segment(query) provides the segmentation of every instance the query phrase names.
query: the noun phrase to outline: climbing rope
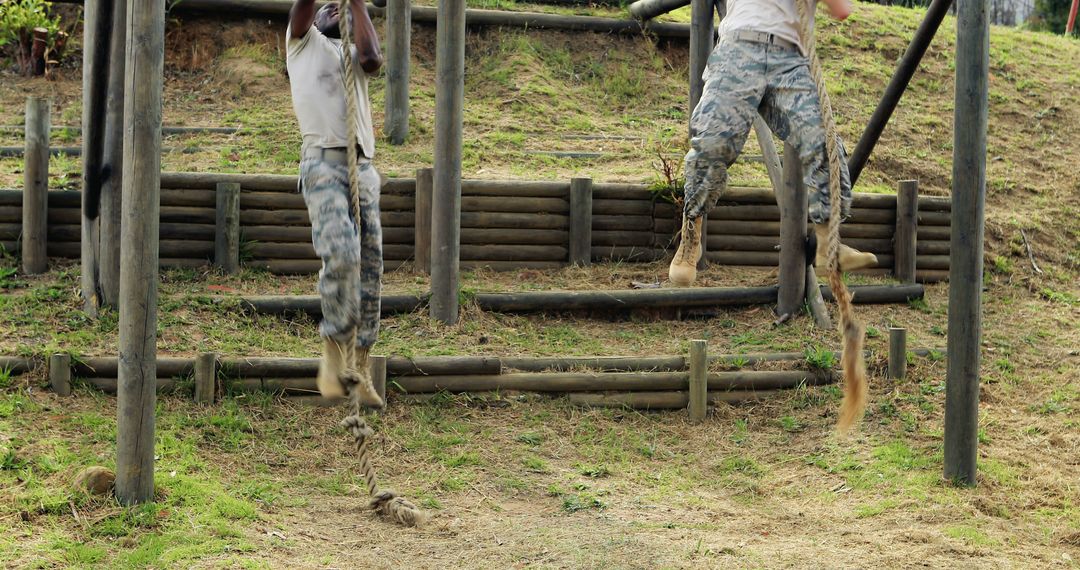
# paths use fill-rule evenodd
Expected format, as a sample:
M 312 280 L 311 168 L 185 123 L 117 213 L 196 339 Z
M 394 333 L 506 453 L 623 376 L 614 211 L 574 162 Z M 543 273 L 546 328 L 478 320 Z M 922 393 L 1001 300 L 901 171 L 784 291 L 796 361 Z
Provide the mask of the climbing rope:
M 830 217 L 828 222 L 827 263 L 829 285 L 837 302 L 840 316 L 839 329 L 843 337 L 843 347 L 841 360 L 844 382 L 844 394 L 837 428 L 843 433 L 861 418 L 865 410 L 868 390 L 863 350 L 865 332 L 863 325 L 856 320 L 852 306 L 852 296 L 842 279 L 839 264 L 841 207 L 841 166 L 835 120 L 830 100 L 825 85 L 823 71 L 817 55 L 813 27 L 813 13 L 809 8 L 806 0 L 795 0 L 800 19 L 800 34 L 819 97 L 829 166 Z
M 369 440 L 375 434 L 364 418 L 358 382 L 350 382 L 347 386 L 350 402 L 350 414 L 341 421 L 341 425 L 353 436 L 362 474 L 370 497 L 369 508 L 390 519 L 407 526 L 414 526 L 424 522 L 425 515 L 417 506 L 392 491 L 379 489 L 370 456 Z M 360 204 L 360 190 L 357 147 L 359 143 L 358 134 L 360 128 L 358 104 L 355 86 L 356 79 L 352 55 L 352 29 L 350 4 L 347 0 L 343 2 L 339 23 L 344 64 L 346 106 L 351 125 L 347 147 L 351 208 L 358 230 L 362 222 Z M 350 344 L 349 366 L 354 365 L 352 355 L 356 345 L 356 330 L 354 327 Z

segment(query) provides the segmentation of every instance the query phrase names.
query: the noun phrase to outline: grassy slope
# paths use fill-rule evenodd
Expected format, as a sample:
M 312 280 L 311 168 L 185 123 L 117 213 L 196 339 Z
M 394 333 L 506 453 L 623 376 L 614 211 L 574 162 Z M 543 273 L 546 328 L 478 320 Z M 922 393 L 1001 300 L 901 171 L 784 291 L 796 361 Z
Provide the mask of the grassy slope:
M 987 278 L 980 488 L 962 492 L 940 482 L 943 362 L 916 361 L 909 382 L 884 382 L 879 357 L 872 360 L 876 388 L 863 433 L 852 442 L 828 438 L 836 403 L 835 389 L 804 391 L 765 405 L 719 409 L 704 427 L 685 424 L 680 415 L 584 412 L 552 403 L 527 401 L 491 408 L 460 401 L 394 407 L 380 422 L 378 466 L 385 480 L 436 514 L 430 530 L 405 534 L 357 513 L 359 482 L 332 410 L 296 409 L 262 395 L 234 397 L 210 409 L 167 396 L 158 403 L 158 502 L 132 510 L 70 493 L 66 485 L 81 465 L 113 463 L 114 401 L 83 388 L 64 402 L 38 390 L 42 378 L 0 378 L 0 566 L 212 567 L 445 566 L 681 567 L 688 566 L 902 566 L 916 560 L 935 566 L 1074 566 L 1080 558 L 1080 496 L 1075 485 L 1080 387 L 1075 379 L 1078 305 L 1075 149 L 1078 145 L 1076 41 L 994 28 L 988 210 L 990 250 Z M 592 174 L 598 179 L 649 180 L 656 140 L 675 153 L 684 145 L 684 49 L 588 35 L 508 32 L 470 35 L 465 168 L 468 176 L 540 178 Z M 166 168 L 292 173 L 296 157 L 294 122 L 271 27 L 229 27 L 218 47 L 205 39 L 216 24 L 187 24 L 172 29 L 166 122 L 200 124 L 242 123 L 257 129 L 252 135 L 174 138 L 165 144 L 208 147 L 208 151 L 165 156 Z M 400 354 L 627 354 L 684 352 L 686 338 L 709 338 L 711 351 L 815 349 L 835 341 L 804 322 L 772 330 L 768 310 L 725 312 L 703 321 L 610 323 L 588 318 L 523 318 L 469 313 L 460 327 L 436 327 L 420 314 L 385 321 L 382 349 Z M 312 281 L 248 273 L 238 279 L 176 270 L 163 276 L 162 351 L 315 355 L 311 321 L 244 320 L 204 302 L 211 285 L 268 293 L 309 292 Z M 885 190 L 900 178 L 918 176 L 928 193 L 947 194 L 951 151 L 951 41 L 941 34 L 863 178 L 869 189 Z M 0 305 L 0 352 L 107 354 L 116 346 L 116 315 L 89 324 L 76 309 L 77 267 L 68 264 L 42 278 L 6 277 Z M 846 139 L 855 140 L 918 18 L 918 12 L 860 6 L 852 22 L 823 26 L 822 49 Z M 430 161 L 434 34 L 418 33 L 414 79 L 415 139 L 403 148 L 381 147 L 381 170 L 401 176 Z M 632 280 L 653 280 L 663 266 L 626 266 L 467 276 L 465 288 L 625 287 Z M 932 287 L 925 305 L 858 309 L 872 329 L 868 347 L 882 353 L 888 325 L 906 325 L 912 346 L 942 346 L 948 287 Z M 17 123 L 25 91 L 54 92 L 63 122 L 77 123 L 77 77 L 53 83 L 6 81 L 0 88 L 0 123 Z M 532 149 L 591 150 L 594 144 L 618 155 L 599 160 L 561 160 L 527 154 Z M 704 278 L 714 284 L 768 282 L 768 275 L 713 269 Z M 394 290 L 423 290 L 425 280 L 402 272 L 386 278 Z M 1019 228 L 1029 229 L 1044 275 L 1030 271 Z M 18 161 L 0 160 L 0 186 L 18 184 Z M 645 140 L 594 143 L 564 136 L 599 133 Z M 740 181 L 764 183 L 762 172 L 740 166 Z M 77 160 L 52 164 L 59 176 L 77 171 Z M 383 94 L 378 80 L 372 90 L 377 111 Z

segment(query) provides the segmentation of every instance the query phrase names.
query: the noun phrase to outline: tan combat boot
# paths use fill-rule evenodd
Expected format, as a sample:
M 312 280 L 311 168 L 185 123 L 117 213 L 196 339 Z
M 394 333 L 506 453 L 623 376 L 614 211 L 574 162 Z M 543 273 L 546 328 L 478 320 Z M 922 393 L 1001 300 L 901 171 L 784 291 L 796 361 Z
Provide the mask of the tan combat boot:
M 877 256 L 871 253 L 862 252 L 841 243 L 838 254 L 840 271 L 851 271 L 871 267 L 877 264 Z M 828 233 L 828 223 L 813 225 L 817 239 L 817 250 L 815 264 L 815 270 L 820 277 L 827 273 Z
M 379 408 L 384 407 L 384 402 L 375 389 L 371 376 L 369 359 L 370 347 L 353 347 L 350 355 L 351 369 L 346 373 L 350 375 L 345 379 L 352 384 L 351 389 L 358 390 L 359 401 L 368 407 Z
M 689 220 L 684 215 L 682 227 L 680 244 L 669 267 L 669 280 L 676 287 L 686 287 L 692 285 L 696 278 L 697 270 L 697 264 L 702 255 L 701 239 L 703 223 L 701 219 Z
M 345 388 L 341 381 L 342 376 L 345 372 L 349 362 L 349 350 L 346 343 L 341 343 L 329 337 L 323 337 L 324 343 L 324 353 L 319 365 L 317 380 L 317 386 L 322 396 L 329 398 L 343 398 L 345 394 Z

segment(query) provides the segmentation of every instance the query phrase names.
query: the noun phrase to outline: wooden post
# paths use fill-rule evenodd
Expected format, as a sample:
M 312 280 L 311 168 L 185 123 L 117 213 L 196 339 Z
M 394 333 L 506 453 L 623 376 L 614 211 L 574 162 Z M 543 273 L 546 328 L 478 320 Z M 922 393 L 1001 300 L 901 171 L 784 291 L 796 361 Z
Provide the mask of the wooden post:
M 706 340 L 691 340 L 689 364 L 690 371 L 689 378 L 689 404 L 688 409 L 690 419 L 694 422 L 700 422 L 705 419 L 707 406 L 707 367 Z
M 380 355 L 378 356 L 374 355 L 369 357 L 370 372 L 373 385 L 376 391 L 385 404 L 386 398 L 387 368 L 387 357 Z
M 119 324 L 119 338 L 117 451 L 115 493 L 120 503 L 126 505 L 148 501 L 153 498 L 154 480 L 154 426 L 156 391 L 156 343 L 160 174 L 160 134 L 162 110 L 164 3 L 150 2 L 129 2 L 127 23 L 129 41 L 126 58 L 127 77 L 125 84 L 124 157 Z
M 783 194 L 780 198 L 780 248 L 778 301 L 777 314 L 782 321 L 794 317 L 800 310 L 805 296 L 806 270 L 807 194 L 802 178 L 802 171 L 797 152 L 789 143 L 785 143 L 784 177 L 785 185 Z
M 906 330 L 902 328 L 889 327 L 889 340 L 888 373 L 890 379 L 902 379 L 906 378 L 907 357 Z
M 461 160 L 462 149 L 465 16 L 465 0 L 439 0 L 436 46 L 436 93 L 435 158 L 433 178 L 431 277 L 432 296 L 429 303 L 431 318 L 453 325 L 458 319 L 459 270 L 460 258 Z
M 240 248 L 240 193 L 241 187 L 239 183 L 217 183 L 216 188 L 215 243 L 215 250 L 214 263 L 227 274 L 236 274 L 240 268 L 239 252 Z
M 84 309 L 89 315 L 96 316 L 100 300 L 99 264 L 98 249 L 102 151 L 108 75 L 109 33 L 111 25 L 112 0 L 84 0 L 84 9 L 82 134 L 82 206 L 80 251 L 81 265 L 81 280 Z
M 386 12 L 386 33 L 387 39 L 386 50 L 387 54 L 386 77 L 386 111 L 385 130 L 390 143 L 394 145 L 403 144 L 408 136 L 411 20 L 411 0 L 389 0 Z
M 25 123 L 24 184 L 22 210 L 22 242 L 21 246 L 23 271 L 27 274 L 36 274 L 43 273 L 48 270 L 47 250 L 47 226 L 50 118 L 50 100 L 46 98 L 29 97 L 26 102 Z
M 591 264 L 592 228 L 592 178 L 572 178 L 570 185 L 570 215 L 569 238 L 569 261 L 571 265 L 577 265 L 586 266 Z
M 779 203 L 780 196 L 784 185 L 783 170 L 782 164 L 777 152 L 771 131 L 766 123 L 759 115 L 755 115 L 753 125 L 755 132 L 762 154 L 763 161 L 766 167 L 769 178 Z
M 52 354 L 50 358 L 48 371 L 50 386 L 53 392 L 61 396 L 68 396 L 71 392 L 71 358 L 69 354 Z
M 701 97 L 704 85 L 702 76 L 706 67 L 708 58 L 713 48 L 713 4 L 711 0 L 691 0 L 691 7 L 689 86 L 689 113 L 688 117 L 692 117 L 694 111 Z M 690 132 L 693 137 L 692 126 Z
M 102 304 L 116 307 L 119 301 L 121 214 L 123 185 L 124 119 L 127 0 L 112 0 L 113 4 L 110 38 L 108 72 L 108 86 L 104 127 L 99 229 L 99 279 Z
M 194 399 L 195 403 L 203 403 L 210 404 L 214 402 L 216 388 L 217 366 L 217 355 L 214 353 L 201 353 L 196 357 L 194 371 L 195 388 Z
M 430 274 L 431 268 L 431 254 L 432 236 L 431 232 L 432 216 L 432 202 L 433 168 L 423 168 L 416 170 L 414 236 L 414 256 L 417 270 L 425 274 Z
M 979 371 L 981 332 L 981 304 L 984 240 L 984 219 L 987 145 L 989 29 L 987 15 L 987 0 L 960 0 L 957 12 L 956 85 L 955 89 L 953 183 L 951 222 L 946 401 L 944 424 L 944 476 L 959 484 L 974 485 L 976 481 L 980 376 Z
M 806 300 L 817 327 L 826 330 L 832 329 L 832 322 L 824 301 L 815 270 L 814 266 L 807 264 L 805 282 Z
M 896 226 L 894 237 L 894 277 L 904 283 L 915 283 L 918 213 L 918 182 L 914 180 L 900 181 L 897 197 Z

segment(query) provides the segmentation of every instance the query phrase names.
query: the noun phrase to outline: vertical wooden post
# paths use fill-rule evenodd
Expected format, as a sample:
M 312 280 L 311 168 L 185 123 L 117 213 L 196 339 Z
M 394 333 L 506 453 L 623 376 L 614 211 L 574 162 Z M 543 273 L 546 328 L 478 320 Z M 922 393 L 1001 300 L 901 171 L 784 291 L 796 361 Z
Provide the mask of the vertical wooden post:
M 989 31 L 987 15 L 987 0 L 960 0 L 957 9 L 956 78 L 954 122 L 954 145 L 950 256 L 950 277 L 948 323 L 946 405 L 944 424 L 944 476 L 959 484 L 972 485 L 976 484 L 978 430 L 978 411 L 980 380 L 981 304 L 983 261 L 988 103 Z
M 789 143 L 785 143 L 784 177 L 785 185 L 783 194 L 780 198 L 780 212 L 781 216 L 780 233 L 779 288 L 777 314 L 782 319 L 794 317 L 801 308 L 805 296 L 806 270 L 807 194 L 802 178 L 802 171 L 797 152 Z
M 71 392 L 71 357 L 67 354 L 54 354 L 50 356 L 48 373 L 51 391 L 61 396 L 68 396 Z
M 906 378 L 907 357 L 906 330 L 902 328 L 889 327 L 889 340 L 888 373 L 890 379 L 902 379 Z
M 240 248 L 240 194 L 241 188 L 239 183 L 217 183 L 216 188 L 215 245 L 214 263 L 226 274 L 236 274 L 240 268 L 239 252 Z
M 894 277 L 904 283 L 915 283 L 916 275 L 916 262 L 918 203 L 918 182 L 914 180 L 900 181 L 897 197 L 896 222 L 894 237 Z
M 124 125 L 124 159 L 120 288 L 117 450 L 115 493 L 121 504 L 128 505 L 152 500 L 154 484 L 154 426 L 156 391 L 156 343 L 160 182 L 160 147 L 163 71 L 164 2 L 129 2 L 126 34 L 131 40 L 127 46 Z
M 386 74 L 386 113 L 385 130 L 390 143 L 396 145 L 403 144 L 408 137 L 411 19 L 411 0 L 389 0 L 386 12 L 387 57 Z
M 385 404 L 386 400 L 387 366 L 387 357 L 374 355 L 369 357 L 370 372 L 373 385 L 376 391 Z
M 101 304 L 116 307 L 119 301 L 119 287 L 121 224 L 122 213 L 124 124 L 126 25 L 128 0 L 112 0 L 113 4 L 109 51 L 108 82 L 104 128 L 99 230 L 99 271 Z
M 814 266 L 806 264 L 805 292 L 807 303 L 814 320 L 817 327 L 824 330 L 828 330 L 832 329 L 832 322 L 824 301 Z
M 708 249 L 707 245 L 709 232 L 708 231 L 708 213 L 704 213 L 697 219 L 701 226 L 700 246 L 701 254 L 696 267 L 699 271 L 704 270 L 708 264 L 707 257 Z
M 689 375 L 689 405 L 688 409 L 690 419 L 696 423 L 705 420 L 707 407 L 707 373 L 706 340 L 691 340 L 690 344 Z
M 591 264 L 592 228 L 592 178 L 572 178 L 570 188 L 569 264 L 586 266 Z
M 414 223 L 414 250 L 415 262 L 417 270 L 425 274 L 430 274 L 431 268 L 431 255 L 432 235 L 431 231 L 432 215 L 433 168 L 423 168 L 416 171 Z
M 22 242 L 21 246 L 23 271 L 27 274 L 36 274 L 43 273 L 48 270 L 47 249 L 47 226 L 48 192 L 50 114 L 50 100 L 45 98 L 29 97 L 26 102 L 25 123 L 24 184 L 22 207 Z
M 713 2 L 709 0 L 691 0 L 690 54 L 689 75 L 689 117 L 691 117 L 701 97 L 704 85 L 702 77 L 707 65 L 708 58 L 713 48 Z
M 210 404 L 214 402 L 216 388 L 217 368 L 217 354 L 213 353 L 200 353 L 196 358 L 195 363 L 194 376 L 195 386 L 194 401 L 197 403 L 203 403 Z
M 459 270 L 460 258 L 461 156 L 462 152 L 465 9 L 465 0 L 439 0 L 437 9 L 435 158 L 433 178 L 431 279 L 432 294 L 429 304 L 431 317 L 446 324 L 455 324 L 458 319 Z
M 81 281 L 84 309 L 90 316 L 96 316 L 100 300 L 99 263 L 98 255 L 102 149 L 108 72 L 109 32 L 111 25 L 112 0 L 84 0 L 83 79 L 82 134 L 82 204 L 80 256 L 81 260 Z
M 784 182 L 783 173 L 783 167 L 777 152 L 771 131 L 760 115 L 755 115 L 753 125 L 769 178 L 778 201 L 778 205 Z

